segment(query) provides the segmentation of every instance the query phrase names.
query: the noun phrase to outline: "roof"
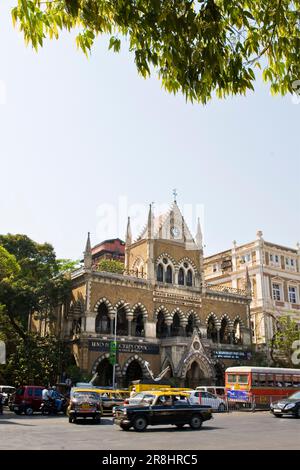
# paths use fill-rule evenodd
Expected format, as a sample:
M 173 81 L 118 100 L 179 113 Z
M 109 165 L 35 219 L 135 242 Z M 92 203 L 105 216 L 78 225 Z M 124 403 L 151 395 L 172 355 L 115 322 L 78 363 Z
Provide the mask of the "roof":
M 267 367 L 245 366 L 238 366 L 234 367 L 230 367 L 226 369 L 226 372 L 238 372 L 243 373 L 243 372 L 247 373 L 251 372 L 258 373 L 265 373 L 286 374 L 299 374 L 300 376 L 300 369 L 285 368 Z

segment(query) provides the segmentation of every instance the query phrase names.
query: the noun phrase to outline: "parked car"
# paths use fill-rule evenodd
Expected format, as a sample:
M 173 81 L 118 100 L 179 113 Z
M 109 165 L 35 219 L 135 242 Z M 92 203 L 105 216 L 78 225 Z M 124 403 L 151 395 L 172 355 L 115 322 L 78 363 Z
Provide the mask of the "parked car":
M 16 391 L 16 388 L 12 386 L 4 385 L 0 385 L 0 393 L 2 394 L 3 400 L 3 405 L 8 405 L 9 399 L 12 394 Z
M 300 393 L 299 391 L 286 398 L 280 399 L 279 401 L 275 402 L 270 405 L 270 410 L 273 415 L 277 417 L 281 417 L 284 415 L 291 415 L 297 418 L 300 418 Z
M 78 418 L 93 418 L 94 422 L 100 423 L 103 412 L 102 407 L 102 402 L 100 396 L 100 394 L 93 390 L 89 389 L 76 389 L 76 391 L 72 393 L 69 405 L 67 411 L 70 423 L 75 423 Z
M 151 404 L 145 402 L 134 405 L 124 405 L 116 408 L 115 413 L 114 423 L 119 426 L 124 430 L 128 430 L 132 427 L 139 432 L 144 431 L 148 425 L 168 425 L 172 424 L 181 429 L 185 424 L 189 424 L 192 429 L 200 429 L 203 422 L 212 418 L 212 412 L 210 406 L 200 405 L 195 405 L 190 402 L 187 394 L 175 392 L 161 392 L 156 394 Z
M 195 389 L 198 390 L 208 392 L 220 398 L 223 398 L 223 400 L 226 396 L 226 391 L 225 387 L 221 386 L 199 386 Z
M 209 405 L 212 409 L 213 411 L 224 412 L 227 410 L 226 402 L 221 398 L 219 398 L 211 393 L 205 391 L 195 390 L 190 392 L 189 391 L 189 396 L 191 403 L 196 404 Z
M 20 414 L 24 412 L 27 415 L 31 415 L 35 412 L 39 411 L 41 406 L 42 400 L 42 391 L 44 387 L 40 386 L 27 385 L 20 387 L 16 390 L 13 403 L 11 405 L 12 409 L 16 414 Z

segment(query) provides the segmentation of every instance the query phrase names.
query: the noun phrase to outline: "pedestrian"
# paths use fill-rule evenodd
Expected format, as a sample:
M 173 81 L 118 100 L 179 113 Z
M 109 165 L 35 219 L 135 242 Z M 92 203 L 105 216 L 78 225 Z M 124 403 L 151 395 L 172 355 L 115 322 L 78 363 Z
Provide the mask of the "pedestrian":
M 133 397 L 134 396 L 136 392 L 136 388 L 134 387 L 133 387 L 130 394 L 130 397 Z

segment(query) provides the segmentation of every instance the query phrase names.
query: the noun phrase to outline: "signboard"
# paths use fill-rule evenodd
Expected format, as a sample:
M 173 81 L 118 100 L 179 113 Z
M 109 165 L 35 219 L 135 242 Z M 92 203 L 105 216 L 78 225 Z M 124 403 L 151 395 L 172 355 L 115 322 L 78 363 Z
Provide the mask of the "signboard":
M 136 342 L 118 341 L 117 347 L 118 353 L 122 353 L 145 354 L 159 354 L 159 345 L 155 343 L 140 343 Z M 111 353 L 110 344 L 115 343 L 114 341 L 94 339 L 89 339 L 89 351 L 107 352 Z
M 217 351 L 213 351 L 213 355 L 215 358 L 222 359 L 241 360 L 250 360 L 251 358 L 251 352 L 247 351 L 243 351 L 225 350 L 215 350 Z

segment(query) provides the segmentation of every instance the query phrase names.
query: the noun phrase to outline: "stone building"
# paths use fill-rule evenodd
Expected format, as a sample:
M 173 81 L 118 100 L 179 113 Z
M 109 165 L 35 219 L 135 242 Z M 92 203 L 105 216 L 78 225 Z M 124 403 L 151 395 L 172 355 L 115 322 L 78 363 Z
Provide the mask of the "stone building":
M 300 329 L 300 247 L 299 242 L 296 248 L 287 247 L 270 242 L 264 240 L 262 231 L 258 231 L 256 240 L 239 246 L 234 240 L 232 248 L 205 258 L 204 263 L 205 280 L 216 287 L 245 288 L 245 275 L 248 271 L 253 298 L 251 304 L 251 321 L 253 341 L 258 349 L 267 349 L 275 330 L 275 323 L 279 317 L 287 315 L 298 323 Z
M 61 307 L 56 323 L 57 333 L 70 343 L 77 363 L 83 371 L 93 374 L 98 372 L 98 384 L 107 385 L 112 384 L 112 367 L 109 361 L 109 344 L 114 338 L 115 320 L 118 345 L 118 353 L 115 371 L 118 386 L 127 386 L 131 380 L 155 378 L 169 365 L 168 377 L 178 384 L 192 387 L 200 384 L 221 383 L 224 370 L 229 365 L 243 363 L 249 359 L 251 354 L 251 339 L 249 317 L 251 294 L 247 285 L 241 289 L 210 285 L 204 282 L 204 267 L 202 237 L 199 220 L 195 239 L 191 234 L 175 200 L 169 211 L 155 218 L 150 204 L 147 224 L 141 235 L 134 241 L 131 234 L 130 219 L 128 219 L 125 247 L 125 270 L 123 275 L 97 271 L 93 265 L 91 244 L 89 235 L 84 254 L 84 265 L 72 274 L 72 300 L 71 305 Z

